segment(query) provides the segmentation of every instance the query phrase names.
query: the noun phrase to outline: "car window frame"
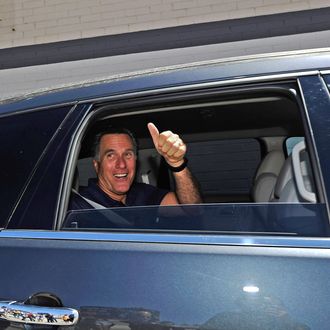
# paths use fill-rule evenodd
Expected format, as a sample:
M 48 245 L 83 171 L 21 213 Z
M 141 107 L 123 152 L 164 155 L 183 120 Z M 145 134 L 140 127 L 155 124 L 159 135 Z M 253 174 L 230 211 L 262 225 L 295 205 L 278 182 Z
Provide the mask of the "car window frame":
M 234 79 L 227 82 L 221 81 L 209 83 L 194 84 L 182 86 L 129 93 L 125 93 L 113 96 L 95 100 L 93 105 L 89 114 L 81 124 L 76 135 L 73 139 L 72 147 L 77 146 L 88 126 L 88 121 L 100 117 L 104 111 L 113 106 L 116 110 L 108 117 L 113 117 L 126 115 L 129 116 L 131 112 L 122 111 L 117 107 L 118 103 L 123 104 L 126 108 L 137 100 L 140 102 L 146 99 L 151 98 L 160 100 L 165 99 L 170 95 L 176 97 L 188 97 L 192 95 L 196 98 L 196 90 L 204 95 L 209 94 L 213 95 L 220 92 L 225 94 L 229 91 L 234 92 L 237 88 L 240 90 L 249 90 L 255 88 L 262 90 L 272 89 L 286 93 L 295 99 L 298 103 L 303 121 L 308 121 L 308 117 L 306 117 L 306 110 L 299 95 L 297 95 L 299 74 L 293 76 L 290 74 L 285 75 L 279 74 L 280 75 L 252 78 L 253 84 L 251 84 L 251 78 L 244 78 Z M 74 173 L 74 165 L 78 155 L 77 148 L 71 150 L 64 182 L 72 182 Z M 65 218 L 66 212 L 66 208 L 62 206 L 58 214 L 58 220 L 56 223 L 56 230 L 61 230 L 61 226 Z M 71 190 L 71 186 L 63 183 L 63 186 L 70 187 L 65 190 L 61 200 L 61 205 L 67 205 L 69 193 Z M 283 88 L 283 85 L 287 86 L 292 83 L 297 87 L 297 91 L 287 88 Z M 307 141 L 308 148 L 311 148 L 310 143 L 311 138 L 308 137 Z M 305 134 L 308 136 L 313 133 L 305 129 Z M 321 190 L 318 187 L 318 196 Z M 301 75 L 305 76 L 305 72 Z

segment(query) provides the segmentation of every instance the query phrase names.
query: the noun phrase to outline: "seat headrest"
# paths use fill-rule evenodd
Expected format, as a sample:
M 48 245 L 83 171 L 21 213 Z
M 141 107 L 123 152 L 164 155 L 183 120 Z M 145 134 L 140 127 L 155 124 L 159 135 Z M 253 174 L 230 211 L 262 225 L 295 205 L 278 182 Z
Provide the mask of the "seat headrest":
M 278 179 L 275 185 L 274 192 L 274 197 L 278 199 L 280 198 L 281 193 L 283 190 L 286 184 L 293 178 L 292 169 L 292 156 L 290 155 L 285 161 L 283 166 L 278 176 Z
M 271 173 L 264 173 L 259 175 L 253 187 L 252 192 L 253 200 L 258 203 L 267 202 L 269 202 L 273 197 L 273 192 L 277 177 L 275 174 Z
M 88 182 L 89 178 L 96 178 L 97 176 L 95 170 L 93 166 L 93 160 L 90 156 L 90 158 L 86 158 L 80 159 L 78 161 L 77 166 L 79 173 L 79 186 L 88 186 Z
M 284 156 L 282 152 L 277 150 L 273 150 L 268 153 L 263 159 L 258 169 L 257 173 L 255 177 L 253 186 L 252 191 L 252 197 L 255 202 L 269 202 L 273 197 L 274 188 L 277 178 L 285 160 Z
M 257 180 L 259 176 L 265 173 L 270 173 L 276 176 L 278 176 L 285 160 L 285 158 L 282 151 L 274 150 L 267 153 L 267 154 L 262 161 L 258 169 L 257 173 L 255 177 L 255 180 Z

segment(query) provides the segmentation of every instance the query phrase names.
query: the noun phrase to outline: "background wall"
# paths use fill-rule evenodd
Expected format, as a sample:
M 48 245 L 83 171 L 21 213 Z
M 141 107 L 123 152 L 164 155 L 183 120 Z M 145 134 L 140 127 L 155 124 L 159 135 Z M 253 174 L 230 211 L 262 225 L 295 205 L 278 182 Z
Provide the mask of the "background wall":
M 234 56 L 329 46 L 330 34 L 330 7 L 329 0 L 153 0 L 0 0 L 0 95 L 5 97 L 49 87 L 70 83 L 159 66 Z
M 223 21 L 242 18 L 314 9 L 330 6 L 329 0 L 212 0 L 0 0 L 0 47 L 4 48 L 68 40 L 126 33 L 201 23 Z M 234 30 L 234 26 L 228 24 L 228 33 Z M 290 24 L 283 20 L 282 24 Z M 311 21 L 315 18 L 311 15 Z M 306 24 L 303 20 L 300 24 Z

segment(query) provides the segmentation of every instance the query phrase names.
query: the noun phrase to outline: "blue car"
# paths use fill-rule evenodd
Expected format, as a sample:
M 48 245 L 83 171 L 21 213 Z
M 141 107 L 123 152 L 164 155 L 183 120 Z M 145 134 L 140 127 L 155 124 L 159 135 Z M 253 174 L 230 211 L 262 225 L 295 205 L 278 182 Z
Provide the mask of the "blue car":
M 330 247 L 329 232 L 330 168 L 330 49 L 262 55 L 190 64 L 152 70 L 114 78 L 0 101 L 1 204 L 0 213 L 0 329 L 26 328 L 167 330 L 274 329 L 329 329 L 330 319 Z M 95 136 L 108 127 L 124 127 L 134 133 L 139 149 L 135 182 L 174 192 L 177 185 L 164 159 L 155 148 L 147 126 L 152 121 L 160 130 L 178 133 L 187 146 L 187 164 L 197 183 L 202 197 L 202 202 L 169 206 L 155 205 L 140 205 L 121 207 L 97 207 L 93 203 L 81 208 L 71 208 L 72 200 L 83 192 L 96 175 L 92 152 Z

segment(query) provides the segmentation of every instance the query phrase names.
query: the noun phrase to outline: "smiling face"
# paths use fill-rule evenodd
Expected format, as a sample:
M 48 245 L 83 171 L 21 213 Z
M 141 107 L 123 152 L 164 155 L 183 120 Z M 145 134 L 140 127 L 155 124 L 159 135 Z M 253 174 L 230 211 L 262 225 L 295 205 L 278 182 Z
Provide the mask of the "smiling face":
M 99 160 L 93 160 L 93 164 L 98 177 L 98 183 L 101 189 L 113 199 L 119 201 L 125 202 L 126 194 L 130 188 L 135 176 L 136 168 L 136 155 L 134 151 L 133 143 L 129 135 L 122 133 L 118 134 L 106 134 L 100 139 L 99 154 Z

